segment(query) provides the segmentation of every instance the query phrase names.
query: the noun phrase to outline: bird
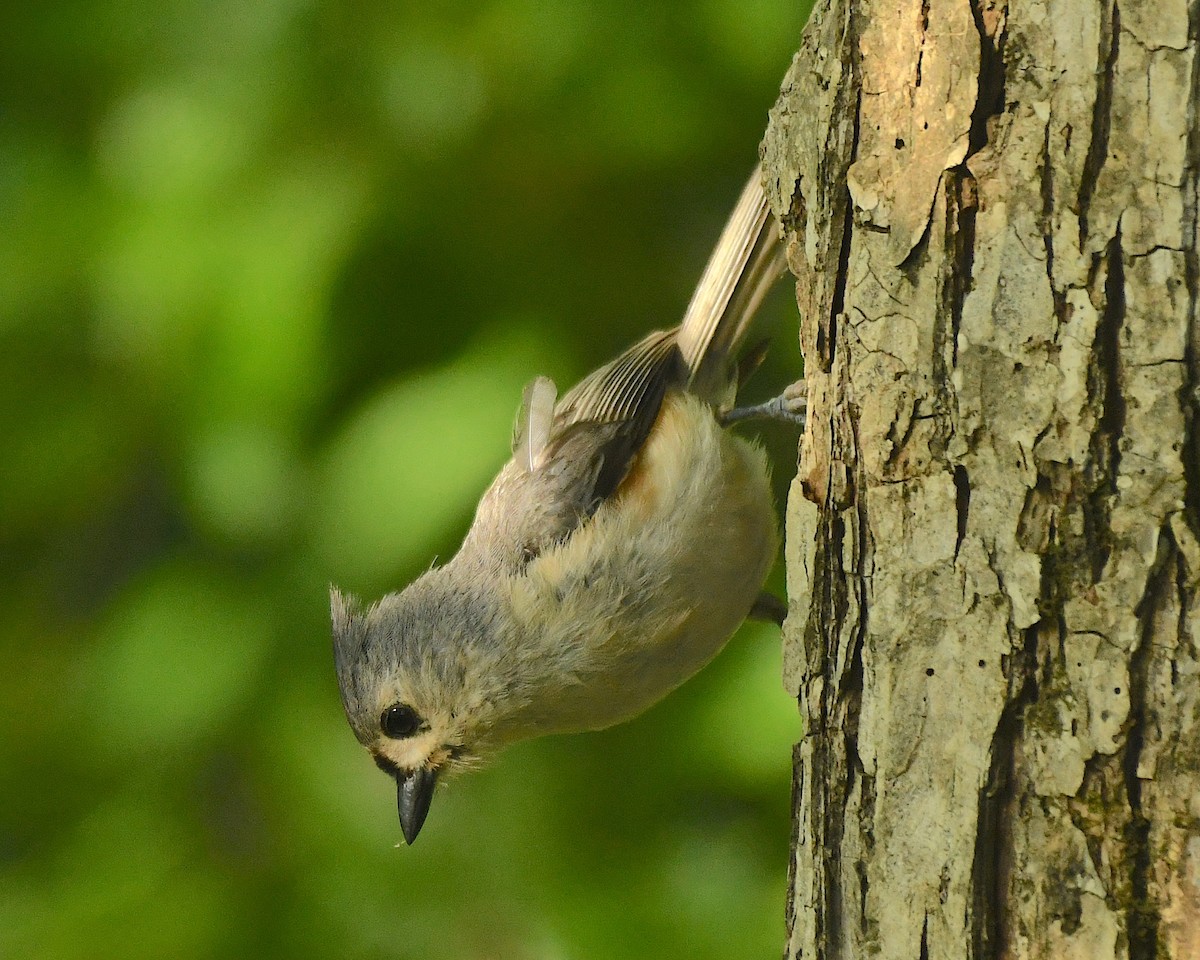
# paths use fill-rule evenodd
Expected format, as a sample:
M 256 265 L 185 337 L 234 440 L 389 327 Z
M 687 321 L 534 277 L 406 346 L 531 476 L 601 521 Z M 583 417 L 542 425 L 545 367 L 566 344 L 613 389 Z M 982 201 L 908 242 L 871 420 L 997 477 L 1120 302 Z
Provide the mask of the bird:
M 511 457 L 482 496 L 472 524 L 455 556 L 370 605 L 330 587 L 334 659 L 343 706 L 352 731 L 380 769 L 395 779 L 402 836 L 411 845 L 423 828 L 438 782 L 491 760 L 503 747 L 532 737 L 605 728 L 636 716 L 674 690 L 713 658 L 747 616 L 781 621 L 786 607 L 762 588 L 779 546 L 766 453 L 728 427 L 747 417 L 769 415 L 804 422 L 803 381 L 767 405 L 735 408 L 737 388 L 766 352 L 764 343 L 744 351 L 751 322 L 769 288 L 786 272 L 786 259 L 756 166 L 731 214 L 679 325 L 649 334 L 560 397 L 553 380 L 539 375 L 524 389 L 513 433 Z

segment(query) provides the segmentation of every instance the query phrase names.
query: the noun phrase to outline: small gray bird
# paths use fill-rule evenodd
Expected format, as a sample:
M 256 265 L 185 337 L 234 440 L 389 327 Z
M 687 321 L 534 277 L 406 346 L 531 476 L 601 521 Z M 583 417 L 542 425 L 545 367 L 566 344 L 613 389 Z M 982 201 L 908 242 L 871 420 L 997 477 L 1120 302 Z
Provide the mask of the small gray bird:
M 776 522 L 765 454 L 723 427 L 743 415 L 780 412 L 802 417 L 803 396 L 794 389 L 774 404 L 739 412 L 732 409 L 739 379 L 737 352 L 765 292 L 784 272 L 783 254 L 756 169 L 731 216 L 679 327 L 651 334 L 559 398 L 553 381 L 539 376 L 526 389 L 514 432 L 513 455 L 480 500 L 473 524 L 454 558 L 367 608 L 332 588 L 331 607 L 336 668 L 348 723 L 379 767 L 396 779 L 401 830 L 410 845 L 422 827 L 439 777 L 483 762 L 509 743 L 545 734 L 600 729 L 636 716 L 709 663 L 748 614 L 781 619 L 779 600 L 759 593 L 777 550 Z

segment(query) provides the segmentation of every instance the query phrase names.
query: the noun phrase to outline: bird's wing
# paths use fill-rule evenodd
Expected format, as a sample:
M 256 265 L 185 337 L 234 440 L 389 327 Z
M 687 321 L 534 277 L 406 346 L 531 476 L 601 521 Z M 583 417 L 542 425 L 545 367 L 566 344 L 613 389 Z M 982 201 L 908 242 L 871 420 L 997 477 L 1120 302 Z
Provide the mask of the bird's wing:
M 686 379 L 672 332 L 652 334 L 586 378 L 556 403 L 554 383 L 538 377 L 526 388 L 514 431 L 512 460 L 485 494 L 464 546 L 478 547 L 481 555 L 495 558 L 518 569 L 552 544 L 564 540 L 617 490 L 654 425 L 668 387 L 682 385 Z
M 615 492 L 650 432 L 668 387 L 682 385 L 683 373 L 673 331 L 653 333 L 583 380 L 566 394 L 554 412 L 552 433 L 542 453 L 544 463 L 588 463 L 588 469 L 576 501 L 585 504 L 585 515 L 590 515 L 598 504 Z

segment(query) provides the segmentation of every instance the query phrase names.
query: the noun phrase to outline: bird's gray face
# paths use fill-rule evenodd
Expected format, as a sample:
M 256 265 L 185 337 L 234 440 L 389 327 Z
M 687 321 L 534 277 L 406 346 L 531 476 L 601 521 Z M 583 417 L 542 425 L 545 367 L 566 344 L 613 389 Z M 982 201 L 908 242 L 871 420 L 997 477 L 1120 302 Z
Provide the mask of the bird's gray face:
M 428 644 L 410 642 L 411 626 L 396 610 L 401 597 L 390 597 L 364 612 L 354 599 L 331 590 L 331 606 L 336 664 L 344 707 L 352 729 L 379 767 L 396 780 L 399 818 L 406 843 L 414 842 L 426 818 L 437 783 L 456 771 L 479 763 L 465 719 L 473 714 L 461 695 L 464 684 L 453 675 L 447 676 L 446 665 L 429 655 Z

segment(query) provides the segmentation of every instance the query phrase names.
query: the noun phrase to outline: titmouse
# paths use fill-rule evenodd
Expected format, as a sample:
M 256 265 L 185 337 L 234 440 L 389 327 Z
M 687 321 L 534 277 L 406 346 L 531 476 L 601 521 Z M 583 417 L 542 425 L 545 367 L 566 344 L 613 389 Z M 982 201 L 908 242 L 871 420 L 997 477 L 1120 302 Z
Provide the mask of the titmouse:
M 379 767 L 396 779 L 402 834 L 411 845 L 424 823 L 438 779 L 486 760 L 507 744 L 545 734 L 600 729 L 631 718 L 661 699 L 711 660 L 750 613 L 778 615 L 779 601 L 759 595 L 777 549 L 776 521 L 764 452 L 726 430 L 739 379 L 737 353 L 761 299 L 784 270 L 783 253 L 756 168 L 726 226 L 679 327 L 651 334 L 559 398 L 553 381 L 539 376 L 526 389 L 514 432 L 513 455 L 481 498 L 473 524 L 454 558 L 367 608 L 333 588 L 330 592 L 335 661 L 344 707 L 352 729 Z

